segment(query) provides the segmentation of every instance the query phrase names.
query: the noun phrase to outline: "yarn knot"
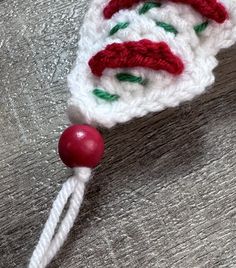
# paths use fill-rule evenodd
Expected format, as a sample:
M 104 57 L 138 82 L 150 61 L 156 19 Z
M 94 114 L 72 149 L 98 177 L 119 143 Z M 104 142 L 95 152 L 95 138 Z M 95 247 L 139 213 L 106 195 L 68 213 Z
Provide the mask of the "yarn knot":
M 82 167 L 83 168 L 79 167 L 81 168 L 75 168 L 74 171 L 74 178 L 79 180 L 80 182 L 87 183 L 90 179 L 91 174 L 92 172 L 90 168 Z

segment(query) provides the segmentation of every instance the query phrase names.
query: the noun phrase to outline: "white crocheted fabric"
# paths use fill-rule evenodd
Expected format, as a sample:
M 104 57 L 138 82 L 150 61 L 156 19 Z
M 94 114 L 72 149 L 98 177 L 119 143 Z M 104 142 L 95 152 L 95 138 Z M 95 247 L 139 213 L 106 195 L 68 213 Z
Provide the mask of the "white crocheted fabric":
M 229 16 L 224 23 L 218 23 L 213 20 L 205 18 L 190 5 L 175 3 L 165 0 L 160 6 L 149 6 L 142 1 L 128 9 L 121 9 L 108 19 L 104 18 L 103 11 L 109 0 L 93 0 L 80 32 L 79 50 L 74 68 L 68 78 L 69 88 L 72 95 L 69 101 L 69 116 L 73 122 L 85 122 L 89 124 L 111 127 L 118 123 L 126 122 L 132 118 L 144 116 L 149 112 L 160 111 L 168 107 L 173 107 L 200 94 L 214 82 L 213 70 L 217 65 L 216 56 L 220 49 L 230 47 L 236 40 L 236 2 L 231 0 L 223 0 L 219 2 L 226 8 Z M 100 76 L 94 75 L 88 63 L 93 56 L 105 49 L 110 44 L 141 40 L 146 39 L 156 42 L 165 42 L 174 54 L 182 60 L 184 67 L 183 73 L 174 75 L 164 70 L 157 71 L 153 69 L 141 67 L 125 68 L 106 68 Z

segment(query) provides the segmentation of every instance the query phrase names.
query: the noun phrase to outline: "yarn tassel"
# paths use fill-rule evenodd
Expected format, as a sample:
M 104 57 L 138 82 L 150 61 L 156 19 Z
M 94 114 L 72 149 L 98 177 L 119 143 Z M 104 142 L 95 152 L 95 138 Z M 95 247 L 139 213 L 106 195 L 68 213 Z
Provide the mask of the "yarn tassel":
M 56 199 L 53 204 L 49 217 L 45 225 L 37 245 L 30 260 L 28 268 L 44 268 L 50 263 L 64 243 L 72 227 L 79 212 L 83 198 L 86 184 L 89 180 L 91 176 L 91 168 L 75 168 L 75 175 L 67 180 L 64 184 Z M 65 216 L 61 221 L 60 218 L 66 205 L 69 200 L 69 206 Z M 56 232 L 57 226 L 58 228 Z

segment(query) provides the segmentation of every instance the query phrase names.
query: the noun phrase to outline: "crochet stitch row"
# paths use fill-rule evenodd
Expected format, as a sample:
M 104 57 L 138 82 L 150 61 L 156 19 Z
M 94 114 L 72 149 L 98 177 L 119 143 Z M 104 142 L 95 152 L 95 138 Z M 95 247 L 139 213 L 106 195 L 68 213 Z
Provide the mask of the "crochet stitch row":
M 132 41 L 133 42 L 115 43 L 109 45 L 103 50 L 99 52 L 94 56 L 90 59 L 89 64 L 93 74 L 100 77 L 106 68 L 125 68 L 142 67 L 149 68 L 155 70 L 164 70 L 172 74 L 177 75 L 182 74 L 184 67 L 182 60 L 177 56 L 172 53 L 169 47 L 166 43 L 162 42 L 155 42 L 145 39 L 136 42 Z
M 171 0 L 172 2 L 186 4 L 190 5 L 196 10 L 204 16 L 210 19 L 214 20 L 219 23 L 223 23 L 228 17 L 227 11 L 223 5 L 217 2 L 217 0 Z M 106 19 L 110 19 L 115 13 L 122 9 L 127 9 L 132 7 L 134 5 L 144 0 L 111 0 L 105 8 L 103 12 L 104 16 Z

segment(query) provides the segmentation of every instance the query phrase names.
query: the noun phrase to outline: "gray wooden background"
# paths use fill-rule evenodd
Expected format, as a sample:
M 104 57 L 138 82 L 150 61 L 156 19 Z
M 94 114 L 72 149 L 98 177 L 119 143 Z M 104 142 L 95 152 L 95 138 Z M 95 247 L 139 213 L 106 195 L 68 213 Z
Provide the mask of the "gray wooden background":
M 101 166 L 97 168 L 95 177 L 88 187 L 82 210 L 66 244 L 50 267 L 79 268 L 85 267 L 92 268 L 133 267 L 142 268 L 236 268 L 236 80 L 236 46 L 219 54 L 220 66 L 216 69 L 217 80 L 213 88 L 204 95 L 175 109 L 170 109 L 103 132 L 106 140 L 106 155 Z M 56 153 L 58 135 L 69 124 L 65 112 L 68 95 L 66 87 L 66 76 L 70 69 L 75 58 L 79 27 L 88 5 L 87 0 L 0 0 L 0 179 L 0 268 L 25 267 L 30 257 L 46 219 L 53 200 L 63 183 L 72 172 L 62 165 Z

